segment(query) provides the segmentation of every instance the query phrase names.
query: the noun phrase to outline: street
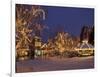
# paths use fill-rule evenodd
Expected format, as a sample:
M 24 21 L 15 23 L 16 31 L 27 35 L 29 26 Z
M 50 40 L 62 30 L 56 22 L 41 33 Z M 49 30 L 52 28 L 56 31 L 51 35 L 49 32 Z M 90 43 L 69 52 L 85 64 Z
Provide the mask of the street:
M 87 69 L 94 68 L 94 57 L 92 56 L 88 56 L 90 57 L 80 57 L 66 58 L 62 58 L 52 57 L 44 59 L 38 58 L 39 59 L 30 60 L 20 61 L 16 63 L 16 71 L 17 73 L 30 72 L 34 72 L 49 71 L 54 71 L 63 70 L 67 70 L 82 69 Z

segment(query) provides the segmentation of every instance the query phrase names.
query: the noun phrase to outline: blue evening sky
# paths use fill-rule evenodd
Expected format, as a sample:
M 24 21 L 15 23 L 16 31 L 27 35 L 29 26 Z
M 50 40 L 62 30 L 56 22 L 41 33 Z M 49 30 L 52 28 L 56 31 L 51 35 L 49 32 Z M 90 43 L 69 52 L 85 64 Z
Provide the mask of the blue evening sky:
M 46 40 L 50 37 L 54 36 L 57 31 L 64 30 L 66 32 L 70 33 L 70 34 L 75 36 L 79 36 L 81 31 L 82 26 L 86 25 L 92 27 L 90 26 L 94 26 L 94 9 L 92 8 L 79 8 L 67 7 L 47 6 L 43 6 L 41 7 L 45 10 L 46 14 L 46 19 L 41 22 L 46 25 L 47 27 L 48 25 L 48 29 L 45 29 L 42 34 L 42 35 L 45 39 Z

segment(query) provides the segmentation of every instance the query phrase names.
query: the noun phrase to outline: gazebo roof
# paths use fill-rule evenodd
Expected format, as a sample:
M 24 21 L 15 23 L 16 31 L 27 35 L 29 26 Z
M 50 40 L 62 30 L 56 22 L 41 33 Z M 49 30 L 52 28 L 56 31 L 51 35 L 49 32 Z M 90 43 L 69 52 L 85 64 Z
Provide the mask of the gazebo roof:
M 89 50 L 87 49 L 92 50 L 95 48 L 90 44 L 89 44 L 87 40 L 85 40 L 81 43 L 83 44 L 77 45 L 79 46 L 75 49 L 79 50 L 83 50 L 86 49 Z

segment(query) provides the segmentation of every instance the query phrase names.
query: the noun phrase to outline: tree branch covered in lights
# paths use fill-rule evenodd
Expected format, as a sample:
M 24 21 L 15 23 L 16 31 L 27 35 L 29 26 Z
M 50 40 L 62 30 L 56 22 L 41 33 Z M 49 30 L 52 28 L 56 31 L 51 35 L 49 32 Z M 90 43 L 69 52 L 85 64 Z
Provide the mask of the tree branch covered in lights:
M 23 49 L 26 50 L 30 49 L 29 48 L 29 44 L 31 43 L 32 39 L 32 34 L 36 35 L 37 32 L 41 32 L 44 27 L 40 24 L 39 23 L 37 20 L 39 18 L 44 20 L 45 18 L 45 13 L 43 9 L 42 9 L 38 6 L 26 5 L 20 4 L 16 4 L 16 37 L 15 35 L 16 39 L 16 50 L 17 52 Z

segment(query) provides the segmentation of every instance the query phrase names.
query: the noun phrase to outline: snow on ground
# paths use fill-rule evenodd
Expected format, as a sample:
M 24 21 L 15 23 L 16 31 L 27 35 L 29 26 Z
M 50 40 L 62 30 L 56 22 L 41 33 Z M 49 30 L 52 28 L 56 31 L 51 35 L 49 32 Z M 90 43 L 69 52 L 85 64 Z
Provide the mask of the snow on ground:
M 92 56 L 88 57 L 81 57 L 67 58 L 62 58 L 52 57 L 44 59 L 40 58 L 32 60 L 30 60 L 20 61 L 16 63 L 16 71 L 17 73 L 26 72 L 33 72 L 48 71 L 52 71 L 61 70 L 65 70 L 80 69 L 87 69 L 94 68 L 94 57 Z

